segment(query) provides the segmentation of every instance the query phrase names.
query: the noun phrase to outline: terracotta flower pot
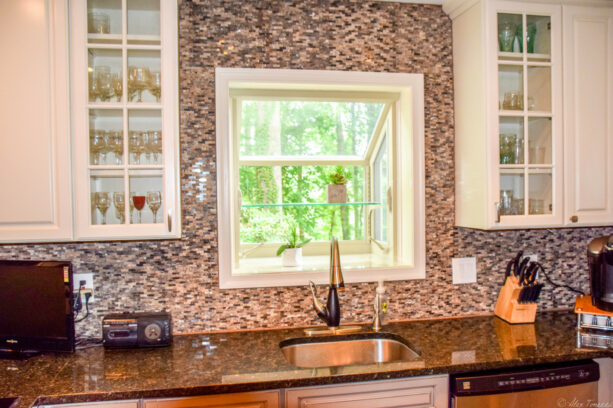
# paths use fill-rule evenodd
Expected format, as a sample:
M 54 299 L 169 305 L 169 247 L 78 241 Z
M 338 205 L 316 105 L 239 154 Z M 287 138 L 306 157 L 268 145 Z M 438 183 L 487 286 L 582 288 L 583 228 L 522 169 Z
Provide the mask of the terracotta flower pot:
M 327 203 L 347 203 L 347 186 L 340 184 L 329 184 L 327 187 Z

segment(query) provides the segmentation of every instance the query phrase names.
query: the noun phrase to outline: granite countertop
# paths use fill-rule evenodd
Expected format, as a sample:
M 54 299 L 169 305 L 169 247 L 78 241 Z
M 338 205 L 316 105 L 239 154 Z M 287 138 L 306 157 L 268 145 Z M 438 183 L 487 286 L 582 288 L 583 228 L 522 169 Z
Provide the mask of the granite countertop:
M 176 336 L 171 347 L 156 349 L 108 350 L 98 347 L 81 350 L 69 355 L 48 354 L 21 361 L 0 360 L 0 397 L 21 396 L 17 407 L 23 408 L 38 404 L 200 395 L 339 383 L 446 373 L 454 373 L 515 366 L 613 356 L 613 352 L 599 349 L 579 349 L 576 345 L 576 316 L 571 312 L 546 312 L 538 315 L 535 325 L 510 325 L 492 316 L 393 323 L 384 326 L 383 331 L 400 335 L 422 353 L 420 357 L 410 361 L 316 369 L 296 368 L 286 361 L 278 346 L 282 340 L 293 337 L 304 337 L 301 329 L 275 330 Z

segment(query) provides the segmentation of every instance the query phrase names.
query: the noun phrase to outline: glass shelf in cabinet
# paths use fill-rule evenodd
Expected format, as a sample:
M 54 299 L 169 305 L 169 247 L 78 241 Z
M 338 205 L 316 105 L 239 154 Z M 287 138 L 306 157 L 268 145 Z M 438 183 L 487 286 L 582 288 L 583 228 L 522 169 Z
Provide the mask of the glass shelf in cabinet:
M 498 54 L 498 59 L 505 62 L 512 61 L 521 61 L 523 60 L 523 56 L 524 54 L 520 52 L 507 52 L 499 51 Z
M 101 34 L 89 33 L 87 37 L 88 39 L 88 43 L 93 44 L 97 46 L 103 44 L 120 45 L 122 41 L 122 34 Z
M 501 109 L 500 111 L 499 109 L 499 116 L 506 116 L 513 117 L 524 116 L 525 112 L 524 110 L 505 110 Z
M 138 45 L 147 46 L 161 46 L 161 37 L 158 35 L 135 35 L 131 34 L 126 37 L 127 41 L 130 46 L 140 46 Z M 151 48 L 146 48 L 149 49 Z
M 346 206 L 379 206 L 382 204 L 379 202 L 348 202 L 346 203 L 287 203 L 265 204 L 242 204 L 241 207 L 244 208 L 253 208 L 276 207 L 307 207 Z

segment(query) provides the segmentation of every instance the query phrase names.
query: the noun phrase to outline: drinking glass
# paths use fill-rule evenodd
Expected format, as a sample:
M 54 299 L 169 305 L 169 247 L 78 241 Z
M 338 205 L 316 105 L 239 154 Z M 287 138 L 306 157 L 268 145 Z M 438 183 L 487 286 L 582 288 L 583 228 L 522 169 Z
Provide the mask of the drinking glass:
M 117 214 L 121 224 L 123 224 L 125 220 L 125 200 L 124 193 L 122 192 L 117 192 L 113 193 L 113 203 Z
M 130 153 L 134 155 L 134 164 L 140 164 L 140 155 L 144 152 L 145 148 L 145 136 L 144 132 L 136 131 L 131 131 L 129 137 L 129 145 Z
M 121 75 L 117 73 L 115 73 L 111 75 L 111 82 L 113 90 L 113 94 L 116 98 L 117 102 L 121 102 L 123 87 Z
M 500 211 L 501 215 L 510 215 L 512 210 L 513 190 L 501 190 L 500 193 Z
M 110 67 L 106 66 L 96 66 L 94 70 L 94 79 L 96 83 L 97 90 L 97 94 L 101 101 L 105 102 L 109 101 L 114 92 L 113 84 L 112 84 Z
M 149 86 L 149 90 L 153 96 L 155 96 L 157 102 L 160 102 L 161 94 L 161 75 L 159 71 L 151 71 L 150 74 Z
M 115 157 L 116 164 L 122 164 L 123 145 L 123 141 L 122 132 L 118 131 L 111 131 L 107 136 L 107 141 L 108 151 L 113 153 Z
M 517 162 L 516 149 L 517 151 L 517 136 L 514 134 L 500 134 L 500 164 L 516 164 Z
M 102 216 L 102 225 L 106 225 L 106 213 L 110 205 L 109 193 L 105 192 L 96 192 L 94 195 L 95 206 L 100 212 Z
M 161 193 L 158 191 L 151 191 L 147 192 L 147 203 L 153 214 L 153 223 L 156 223 L 157 213 L 161 205 Z
M 139 217 L 138 224 L 142 223 L 142 216 L 141 212 L 144 207 L 146 201 L 146 197 L 141 195 L 134 195 L 133 194 L 132 199 L 134 206 L 134 208 L 138 211 Z
M 507 22 L 500 25 L 499 30 L 499 43 L 500 51 L 505 52 L 513 52 L 513 44 L 515 37 L 515 23 Z
M 149 84 L 150 72 L 148 68 L 142 67 L 137 67 L 131 66 L 128 70 L 129 74 L 128 79 L 129 80 L 128 84 L 132 91 L 136 91 L 138 95 L 138 99 L 137 102 L 142 102 L 142 92 L 148 88 Z
M 94 78 L 94 74 L 92 69 L 91 73 L 89 70 L 88 73 L 89 95 L 89 98 L 90 102 L 94 102 L 97 100 L 98 96 L 98 89 L 97 84 Z
M 147 135 L 147 147 L 151 153 L 153 153 L 154 161 L 157 165 L 159 161 L 157 156 L 162 154 L 162 138 L 161 131 L 149 131 Z
M 132 192 L 130 194 L 129 200 L 130 214 L 129 212 L 130 219 L 130 223 L 133 224 L 134 222 L 134 220 L 132 216 L 134 211 L 134 207 L 133 198 L 136 194 Z
M 105 131 L 99 130 L 91 130 L 90 133 L 90 151 L 93 155 L 93 164 L 97 165 L 101 164 L 102 159 L 107 150 L 107 143 L 106 138 Z
M 88 15 L 88 33 L 103 34 L 110 34 L 110 19 L 109 15 L 103 13 L 93 12 L 89 12 Z
M 527 46 L 527 53 L 534 53 L 535 39 L 537 31 L 536 25 L 533 23 L 529 23 L 527 26 L 526 36 Z

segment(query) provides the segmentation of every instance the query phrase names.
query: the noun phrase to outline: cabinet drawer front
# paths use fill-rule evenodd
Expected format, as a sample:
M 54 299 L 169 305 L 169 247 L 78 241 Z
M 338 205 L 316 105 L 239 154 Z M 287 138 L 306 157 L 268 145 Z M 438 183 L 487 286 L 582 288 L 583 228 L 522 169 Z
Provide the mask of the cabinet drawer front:
M 144 401 L 144 408 L 276 408 L 280 407 L 280 391 L 267 391 L 265 392 L 239 393 L 214 395 L 197 397 L 159 400 L 148 400 Z
M 105 401 L 101 402 L 79 403 L 69 404 L 45 405 L 37 407 L 39 408 L 138 408 L 138 401 L 135 400 L 131 401 L 121 401 L 111 402 Z
M 447 376 L 424 378 L 341 385 L 286 390 L 286 408 L 349 408 L 360 407 L 375 408 L 398 407 L 424 407 L 445 406 L 447 395 Z

